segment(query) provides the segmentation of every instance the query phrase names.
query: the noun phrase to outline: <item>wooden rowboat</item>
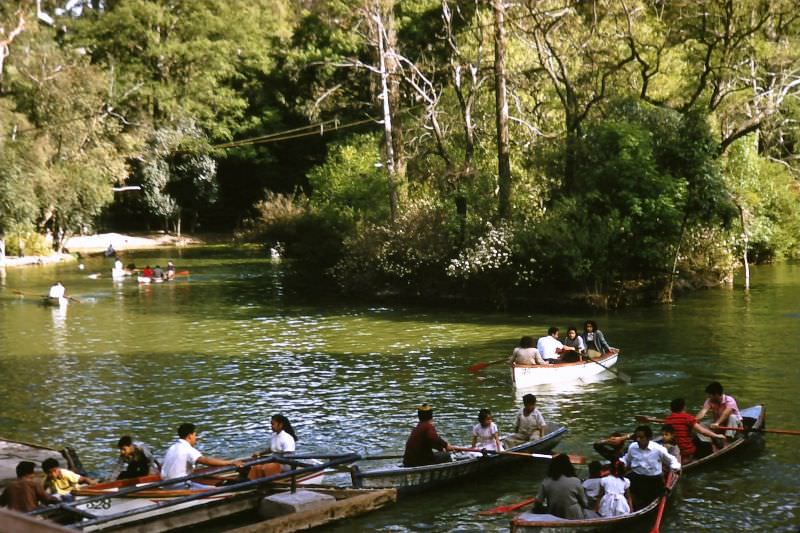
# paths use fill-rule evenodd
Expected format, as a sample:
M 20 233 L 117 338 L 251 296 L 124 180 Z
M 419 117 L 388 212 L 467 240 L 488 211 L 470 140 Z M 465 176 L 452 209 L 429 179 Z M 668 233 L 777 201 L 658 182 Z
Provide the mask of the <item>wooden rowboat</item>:
M 630 528 L 635 524 L 651 519 L 651 515 L 659 508 L 660 498 L 653 501 L 645 507 L 627 515 L 605 518 L 590 518 L 575 520 L 561 518 L 550 514 L 530 513 L 523 513 L 515 517 L 511 523 L 511 532 L 528 532 L 547 530 L 590 531 L 623 530 Z M 761 404 L 740 411 L 743 418 L 744 427 L 749 430 L 738 435 L 736 439 L 723 448 L 706 456 L 692 460 L 682 466 L 680 475 L 673 475 L 670 480 L 668 496 L 674 494 L 674 488 L 678 483 L 680 476 L 710 463 L 716 462 L 725 457 L 730 457 L 736 452 L 761 440 L 761 434 L 757 431 L 764 428 L 765 420 L 765 410 Z
M 46 306 L 55 307 L 66 307 L 70 301 L 65 297 L 55 298 L 47 296 L 43 296 L 42 299 L 42 304 Z
M 414 467 L 396 466 L 363 471 L 357 466 L 351 467 L 351 478 L 354 488 L 396 488 L 401 494 L 422 491 L 471 476 L 484 471 L 497 469 L 527 459 L 516 455 L 493 454 L 479 457 L 467 457 L 447 463 Z M 521 444 L 506 451 L 528 454 L 546 452 L 554 448 L 567 432 L 567 428 L 561 427 L 549 433 L 540 439 Z
M 596 359 L 580 362 L 537 365 L 527 365 L 511 364 L 511 375 L 513 384 L 517 388 L 527 388 L 539 385 L 585 380 L 597 379 L 608 369 L 617 363 L 619 354 L 615 352 L 609 352 Z

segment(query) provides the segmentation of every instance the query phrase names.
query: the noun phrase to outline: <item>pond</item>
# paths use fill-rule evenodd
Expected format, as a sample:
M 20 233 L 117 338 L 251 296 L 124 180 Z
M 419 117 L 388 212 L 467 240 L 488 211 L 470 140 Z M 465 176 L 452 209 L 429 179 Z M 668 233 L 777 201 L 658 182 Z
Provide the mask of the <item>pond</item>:
M 597 317 L 552 313 L 513 314 L 326 301 L 314 297 L 314 286 L 301 293 L 287 284 L 287 267 L 255 250 L 210 247 L 128 252 L 122 261 L 163 266 L 169 258 L 191 275 L 169 283 L 141 285 L 131 280 L 112 282 L 110 259 L 88 258 L 82 271 L 75 264 L 9 269 L 0 280 L 0 436 L 47 444 L 75 446 L 89 471 L 107 473 L 115 459 L 115 444 L 121 434 L 130 434 L 162 451 L 175 439 L 175 427 L 187 420 L 199 425 L 199 447 L 205 454 L 226 457 L 244 455 L 266 446 L 270 414 L 281 412 L 290 418 L 299 436 L 298 451 L 401 453 L 421 402 L 435 405 L 438 431 L 452 443 L 467 445 L 479 408 L 492 408 L 501 431 L 507 431 L 521 400 L 503 364 L 491 366 L 474 376 L 466 367 L 508 355 L 522 335 L 542 336 L 551 324 L 564 328 L 594 317 L 612 345 L 622 348 L 619 368 L 632 377 L 631 385 L 612 380 L 584 385 L 535 389 L 545 419 L 570 428 L 559 450 L 591 456 L 591 442 L 612 431 L 633 428 L 635 414 L 663 415 L 673 397 L 684 396 L 692 413 L 701 407 L 707 382 L 719 380 L 741 405 L 766 404 L 769 427 L 800 429 L 796 396 L 800 375 L 797 351 L 800 323 L 800 265 L 788 264 L 755 268 L 750 292 L 738 286 L 682 295 L 674 305 L 631 309 Z M 797 436 L 767 435 L 765 450 L 686 477 L 676 504 L 667 513 L 662 531 L 720 531 L 737 529 L 795 531 L 800 526 Z M 492 475 L 404 500 L 385 510 L 333 527 L 339 531 L 487 531 L 507 529 L 510 516 L 478 517 L 477 511 L 534 496 L 546 466 L 535 462 L 498 478 Z M 77 300 L 64 310 L 41 306 L 37 297 L 57 278 Z

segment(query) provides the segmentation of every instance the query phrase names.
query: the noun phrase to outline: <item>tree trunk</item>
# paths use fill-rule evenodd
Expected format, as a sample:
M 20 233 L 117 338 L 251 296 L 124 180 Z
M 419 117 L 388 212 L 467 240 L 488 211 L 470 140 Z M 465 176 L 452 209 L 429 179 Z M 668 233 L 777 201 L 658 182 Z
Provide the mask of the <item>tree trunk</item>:
M 748 230 L 746 224 L 746 220 L 743 206 L 737 202 L 737 207 L 739 212 L 743 235 L 744 242 L 743 249 L 743 263 L 745 278 L 745 290 L 748 291 L 750 287 L 750 276 L 748 254 L 749 241 Z
M 511 177 L 508 120 L 508 109 L 505 64 L 505 56 L 506 40 L 504 26 L 505 9 L 502 0 L 494 0 L 493 5 L 494 9 L 495 43 L 495 62 L 494 67 L 495 81 L 496 119 L 498 160 L 498 213 L 500 219 L 507 219 L 510 215 Z
M 5 250 L 5 242 L 4 238 L 0 238 L 0 269 L 4 268 L 5 266 L 6 259 Z
M 398 207 L 397 179 L 396 175 L 394 146 L 389 89 L 389 74 L 387 70 L 385 30 L 381 16 L 381 11 L 378 7 L 374 12 L 373 17 L 376 26 L 379 49 L 379 57 L 381 84 L 381 94 L 385 139 L 387 176 L 389 188 L 389 197 L 391 222 L 394 223 L 397 217 Z

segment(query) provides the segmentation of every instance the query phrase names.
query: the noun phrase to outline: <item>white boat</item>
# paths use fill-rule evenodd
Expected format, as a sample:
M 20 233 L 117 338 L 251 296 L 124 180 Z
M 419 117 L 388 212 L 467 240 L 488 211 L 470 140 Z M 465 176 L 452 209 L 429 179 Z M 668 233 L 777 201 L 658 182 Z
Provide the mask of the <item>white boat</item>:
M 602 374 L 617 363 L 619 353 L 609 351 L 598 358 L 579 362 L 538 365 L 527 365 L 511 364 L 511 378 L 516 388 L 527 388 L 539 385 L 597 379 Z

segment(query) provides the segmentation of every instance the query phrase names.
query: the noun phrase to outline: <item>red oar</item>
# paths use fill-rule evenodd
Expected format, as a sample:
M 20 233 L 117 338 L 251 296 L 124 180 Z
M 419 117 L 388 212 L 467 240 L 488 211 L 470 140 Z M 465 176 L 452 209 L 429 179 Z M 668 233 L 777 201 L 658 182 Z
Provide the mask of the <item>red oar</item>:
M 476 373 L 488 366 L 505 362 L 508 360 L 504 358 L 499 360 L 488 362 L 482 362 L 476 363 L 468 367 L 468 371 L 472 373 Z
M 175 273 L 175 276 L 189 276 L 190 273 L 189 270 L 183 270 Z
M 667 476 L 665 484 L 665 493 L 661 498 L 659 503 L 658 512 L 655 522 L 652 528 L 649 533 L 659 533 L 660 525 L 662 519 L 665 506 L 666 502 L 669 492 L 669 488 L 673 473 L 670 471 Z
M 735 427 L 730 427 L 720 426 L 714 429 L 725 431 L 731 431 L 744 432 L 749 431 L 766 433 L 770 433 L 792 435 L 796 435 L 800 436 L 800 431 L 796 430 L 772 429 L 764 429 L 758 428 L 749 430 L 745 428 Z
M 479 512 L 478 515 L 485 515 L 500 514 L 514 511 L 529 504 L 539 502 L 540 500 L 536 498 L 530 498 L 519 502 L 519 503 L 501 506 Z

